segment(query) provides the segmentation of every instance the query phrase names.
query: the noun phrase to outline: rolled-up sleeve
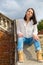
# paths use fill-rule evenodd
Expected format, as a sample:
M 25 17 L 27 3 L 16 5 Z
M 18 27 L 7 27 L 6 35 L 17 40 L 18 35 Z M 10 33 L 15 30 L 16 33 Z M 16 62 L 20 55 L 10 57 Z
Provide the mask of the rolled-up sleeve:
M 38 34 L 38 30 L 37 25 L 36 23 L 33 27 L 33 35 L 37 35 Z

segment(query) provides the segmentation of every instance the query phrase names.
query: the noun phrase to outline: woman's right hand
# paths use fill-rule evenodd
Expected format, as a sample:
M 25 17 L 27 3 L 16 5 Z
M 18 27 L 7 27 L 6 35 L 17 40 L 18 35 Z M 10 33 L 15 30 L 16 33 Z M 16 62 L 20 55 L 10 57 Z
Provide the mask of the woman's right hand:
M 17 35 L 19 36 L 17 37 L 23 37 L 23 34 L 21 33 Z

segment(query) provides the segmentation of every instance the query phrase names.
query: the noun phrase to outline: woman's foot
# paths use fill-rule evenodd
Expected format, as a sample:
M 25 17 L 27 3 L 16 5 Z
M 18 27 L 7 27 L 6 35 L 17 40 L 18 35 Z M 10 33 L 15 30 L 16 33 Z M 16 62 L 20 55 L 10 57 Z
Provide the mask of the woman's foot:
M 41 51 L 37 51 L 37 61 L 39 62 L 43 62 L 42 51 L 40 50 Z
M 20 63 L 23 63 L 24 61 L 24 56 L 23 51 L 18 51 L 18 58 Z

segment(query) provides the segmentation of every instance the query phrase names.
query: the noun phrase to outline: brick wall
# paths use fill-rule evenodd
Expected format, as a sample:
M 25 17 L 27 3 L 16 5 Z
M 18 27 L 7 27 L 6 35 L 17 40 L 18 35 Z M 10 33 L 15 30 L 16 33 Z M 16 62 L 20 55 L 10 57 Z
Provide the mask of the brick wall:
M 13 40 L 12 42 L 13 38 L 10 34 L 9 34 L 2 31 L 0 31 L 0 65 L 8 65 L 13 64 L 14 57 L 12 56 L 14 56 L 13 51 L 14 45 L 13 44 Z

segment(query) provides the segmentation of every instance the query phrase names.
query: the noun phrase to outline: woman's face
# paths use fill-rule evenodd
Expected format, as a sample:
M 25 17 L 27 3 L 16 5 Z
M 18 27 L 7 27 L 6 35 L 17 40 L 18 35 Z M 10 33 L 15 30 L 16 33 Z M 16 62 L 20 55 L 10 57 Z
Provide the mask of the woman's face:
M 34 10 L 30 9 L 26 12 L 26 17 L 29 18 L 31 18 L 33 15 L 33 11 Z

